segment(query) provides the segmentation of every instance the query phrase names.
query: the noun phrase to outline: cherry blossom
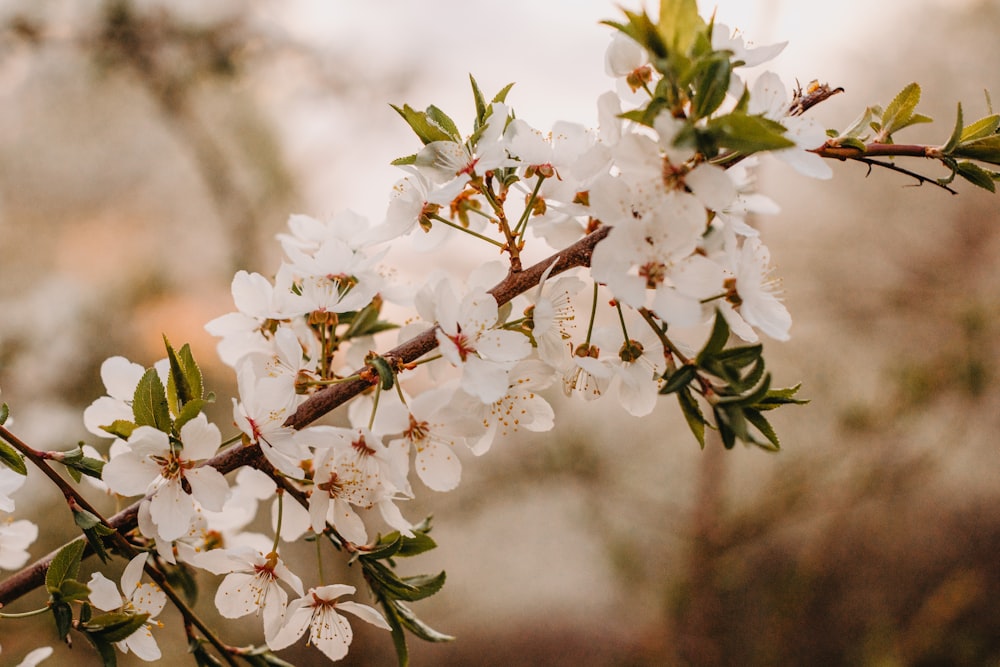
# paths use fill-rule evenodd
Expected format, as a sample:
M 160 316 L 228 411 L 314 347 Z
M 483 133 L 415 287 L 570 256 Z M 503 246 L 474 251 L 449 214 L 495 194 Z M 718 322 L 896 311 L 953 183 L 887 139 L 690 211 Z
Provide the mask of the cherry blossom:
M 28 520 L 12 520 L 0 518 L 0 570 L 14 570 L 23 566 L 28 560 L 30 555 L 27 549 L 38 537 L 38 526 Z
M 392 630 L 379 612 L 370 606 L 350 601 L 338 601 L 339 596 L 354 594 L 355 586 L 334 584 L 310 589 L 304 596 L 288 604 L 285 623 L 277 633 L 268 640 L 268 646 L 275 651 L 295 643 L 309 629 L 309 642 L 334 662 L 347 655 L 353 636 L 352 629 L 347 619 L 337 611 L 347 612 L 381 629 Z
M 121 579 L 121 593 L 115 584 L 99 572 L 94 572 L 88 582 L 91 593 L 89 599 L 93 606 L 104 611 L 120 611 L 124 613 L 149 614 L 147 621 L 127 638 L 116 643 L 117 648 L 126 654 L 131 652 L 141 659 L 147 661 L 155 661 L 160 659 L 161 653 L 150 628 L 160 625 L 154 618 L 166 607 L 167 595 L 154 583 L 141 583 L 140 579 L 147 556 L 144 552 L 130 559 L 123 572 Z
M 224 618 L 239 618 L 254 613 L 262 615 L 265 638 L 272 638 L 281 626 L 285 611 L 288 595 L 279 582 L 283 582 L 299 595 L 303 594 L 302 582 L 299 577 L 290 571 L 276 552 L 265 553 L 248 547 L 238 547 L 229 549 L 219 549 L 200 554 L 193 560 L 193 564 L 216 574 L 227 574 L 218 587 L 215 597 L 215 605 Z
M 128 439 L 129 451 L 115 457 L 104 466 L 102 478 L 109 488 L 116 493 L 127 496 L 147 494 L 141 503 L 147 506 L 150 518 L 157 531 L 155 537 L 169 542 L 187 533 L 195 510 L 195 500 L 210 509 L 220 510 L 228 494 L 228 485 L 221 473 L 209 466 L 198 466 L 197 462 L 208 458 L 215 454 L 221 443 L 221 436 L 217 427 L 201 414 L 183 425 L 180 430 L 181 447 L 171 442 L 168 435 L 150 426 L 139 426 Z

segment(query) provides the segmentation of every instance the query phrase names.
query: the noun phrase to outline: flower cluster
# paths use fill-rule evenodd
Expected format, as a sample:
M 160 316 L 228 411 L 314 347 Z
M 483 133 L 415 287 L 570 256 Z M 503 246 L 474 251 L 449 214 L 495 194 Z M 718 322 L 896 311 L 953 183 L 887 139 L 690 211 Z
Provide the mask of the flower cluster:
M 114 647 L 148 661 L 161 657 L 153 634 L 173 580 L 193 581 L 192 568 L 222 577 L 212 597 L 223 618 L 258 617 L 267 653 L 288 647 L 309 631 L 309 643 L 333 661 L 346 655 L 353 631 L 342 611 L 390 632 L 405 662 L 404 630 L 432 642 L 449 639 L 419 621 L 408 605 L 440 590 L 445 574 L 399 577 L 393 560 L 433 549 L 428 520 L 414 523 L 407 506 L 422 486 L 442 493 L 460 486 L 464 458 L 484 455 L 510 433 L 554 428 L 551 386 L 584 401 L 613 400 L 634 417 L 652 413 L 663 395 L 676 394 L 689 427 L 703 445 L 706 427 L 717 429 L 726 448 L 739 441 L 774 449 L 779 443 L 763 412 L 796 400 L 795 389 L 772 389 L 758 338 L 788 340 L 791 324 L 771 258 L 750 216 L 777 211 L 775 203 L 754 191 L 753 169 L 767 152 L 808 177 L 829 178 L 820 150 L 864 147 L 862 129 L 832 138 L 804 114 L 819 97 L 792 96 L 774 73 L 751 71 L 779 53 L 784 44 L 752 48 L 722 24 L 697 20 L 694 0 L 666 3 L 657 23 L 644 13 L 626 12 L 606 52 L 606 68 L 617 88 L 597 99 L 598 128 L 560 121 L 544 132 L 514 114 L 504 89 L 488 100 L 472 80 L 475 115 L 468 133 L 439 108 L 396 108 L 423 146 L 395 162 L 405 173 L 393 189 L 384 219 L 374 224 L 349 210 L 325 220 L 294 214 L 279 239 L 284 255 L 272 277 L 240 270 L 231 283 L 235 310 L 206 324 L 237 381 L 231 428 L 210 423 L 203 409 L 211 400 L 188 345 L 176 350 L 165 340 L 167 357 L 149 369 L 115 356 L 100 368 L 107 393 L 84 412 L 84 426 L 108 445 L 37 457 L 56 460 L 106 493 L 136 500 L 134 530 L 117 550 L 133 554 L 117 586 L 97 571 L 86 585 L 74 580 L 84 548 L 79 541 L 61 549 L 45 582 L 61 636 L 79 628 L 106 655 Z M 285 561 L 282 543 L 310 539 L 357 562 L 380 609 L 339 598 L 356 593 L 353 586 L 329 583 Z M 404 244 L 413 257 L 443 247 L 478 266 L 459 276 L 459 262 L 444 263 L 416 284 L 403 284 L 388 258 Z M 21 568 L 38 529 L 28 521 L 0 522 L 0 569 Z M 68 492 L 75 518 L 94 553 L 106 560 L 108 535 L 125 538 Z M 992 161 L 998 120 L 961 131 L 941 151 L 977 150 Z M 913 122 L 911 98 L 902 93 L 871 127 L 883 138 Z M 23 471 L 0 467 L 0 512 L 10 513 Z M 186 621 L 192 651 L 232 650 L 201 626 Z M 252 525 L 263 503 L 270 500 L 271 535 Z M 337 425 L 313 422 L 350 400 Z M 477 243 L 505 256 L 505 263 L 474 254 Z M 20 456 L 0 442 L 0 456 L 15 469 Z M 979 177 L 972 167 L 954 167 L 969 180 Z M 84 609 L 72 624 L 71 601 Z M 156 583 L 140 583 L 144 567 Z

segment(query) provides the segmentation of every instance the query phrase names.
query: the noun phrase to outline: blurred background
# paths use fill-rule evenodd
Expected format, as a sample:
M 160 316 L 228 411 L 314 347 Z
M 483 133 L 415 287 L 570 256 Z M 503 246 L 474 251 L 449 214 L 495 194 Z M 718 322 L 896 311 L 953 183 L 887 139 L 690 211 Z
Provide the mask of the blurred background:
M 813 182 L 769 161 L 759 172 L 760 188 L 779 202 L 783 213 L 756 221 L 772 251 L 795 322 L 791 343 L 767 345 L 776 383 L 800 383 L 811 404 L 774 416 L 784 451 L 699 449 L 669 400 L 653 418 L 633 419 L 611 403 L 585 411 L 549 393 L 560 419 L 555 431 L 500 441 L 484 459 L 467 458 L 461 487 L 448 495 L 425 491 L 403 511 L 413 520 L 433 512 L 439 549 L 403 566 L 414 572 L 448 571 L 444 592 L 415 606 L 422 619 L 459 640 L 438 646 L 411 641 L 414 665 L 1000 665 L 1000 397 L 1000 280 L 1000 208 L 996 197 L 960 182 L 960 196 L 895 175 L 837 163 L 833 182 Z M 387 104 L 439 105 L 467 127 L 472 111 L 467 74 L 474 73 L 486 94 L 517 81 L 509 99 L 519 116 L 543 130 L 558 118 L 595 125 L 597 95 L 613 86 L 602 66 L 610 31 L 597 21 L 618 16 L 611 1 L 411 2 L 75 0 L 0 0 L 0 387 L 15 416 L 14 431 L 36 448 L 64 449 L 86 439 L 81 409 L 103 393 L 99 364 L 116 353 L 148 366 L 162 357 L 162 333 L 176 346 L 189 341 L 218 397 L 214 418 L 227 425 L 235 379 L 216 359 L 203 323 L 233 309 L 228 285 L 237 267 L 270 275 L 280 258 L 274 238 L 292 212 L 324 218 L 348 207 L 379 221 L 398 172 L 387 163 L 417 149 L 416 139 Z M 924 91 L 920 109 L 938 122 L 906 131 L 912 142 L 944 143 L 961 100 L 967 122 L 988 113 L 983 88 L 1000 92 L 1000 4 L 996 0 L 816 1 L 719 1 L 716 18 L 761 44 L 791 41 L 772 66 L 788 84 L 818 79 L 847 90 L 814 110 L 828 127 L 845 127 L 867 104 L 885 104 L 903 85 L 918 80 Z M 40 479 L 18 494 L 18 516 L 45 522 L 32 554 L 39 557 L 74 535 L 61 501 Z M 1 664 L 14 664 L 32 647 L 57 641 L 47 618 L 0 625 Z M 394 665 L 389 635 L 359 626 L 347 665 Z M 156 638 L 174 665 L 187 651 L 177 618 L 168 612 Z M 50 664 L 98 664 L 88 646 L 59 647 Z M 301 644 L 281 655 L 296 664 L 316 664 L 319 654 Z M 226 623 L 221 632 L 233 645 L 253 641 L 244 624 Z M 422 256 L 405 269 L 417 277 L 441 260 Z M 38 593 L 11 610 L 34 609 L 45 599 Z M 356 572 L 344 570 L 339 579 L 358 584 Z

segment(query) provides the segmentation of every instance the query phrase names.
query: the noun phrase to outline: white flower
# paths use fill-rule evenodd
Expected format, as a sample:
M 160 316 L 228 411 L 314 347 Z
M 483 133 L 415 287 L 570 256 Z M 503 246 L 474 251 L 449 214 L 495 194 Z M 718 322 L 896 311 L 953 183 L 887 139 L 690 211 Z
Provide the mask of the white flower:
M 744 239 L 741 250 L 734 257 L 734 277 L 727 300 L 719 304 L 720 310 L 735 333 L 746 340 L 753 342 L 756 338 L 752 331 L 747 332 L 742 320 L 778 341 L 787 341 L 790 337 L 791 316 L 779 298 L 778 281 L 771 278 L 770 252 L 757 236 Z M 736 310 L 731 306 L 729 302 L 736 303 Z
M 0 570 L 15 570 L 23 566 L 28 560 L 30 556 L 27 549 L 38 537 L 38 527 L 29 520 L 21 520 L 13 521 L 7 520 L 0 520 Z
M 731 31 L 727 25 L 715 22 L 712 32 L 712 48 L 716 51 L 726 50 L 732 52 L 733 67 L 755 67 L 774 58 L 787 46 L 788 42 L 782 42 L 770 45 L 754 47 L 750 41 L 745 42 L 739 30 L 735 29 Z M 734 74 L 731 78 L 728 93 L 737 98 L 742 94 L 744 85 L 742 79 Z
M 323 426 L 308 428 L 306 438 L 317 438 L 318 452 L 315 463 L 314 486 L 308 503 L 313 530 L 317 532 L 324 530 L 328 521 L 348 540 L 357 544 L 367 543 L 367 533 L 363 522 L 351 506 L 368 509 L 377 505 L 392 526 L 404 532 L 410 532 L 410 524 L 404 520 L 400 526 L 393 509 L 386 506 L 397 493 L 411 494 L 406 480 L 407 450 L 398 447 L 390 448 L 382 444 L 381 437 L 364 427 L 352 429 Z
M 309 629 L 309 642 L 333 661 L 339 660 L 346 655 L 353 636 L 352 628 L 345 617 L 339 614 L 338 610 L 348 612 L 377 627 L 387 630 L 391 628 L 379 612 L 370 606 L 350 601 L 337 601 L 338 597 L 356 592 L 354 586 L 334 584 L 310 589 L 306 595 L 289 604 L 286 623 L 267 643 L 272 650 L 278 650 L 291 645 Z
M 458 486 L 461 477 L 462 465 L 454 449 L 457 445 L 466 443 L 466 438 L 478 433 L 481 429 L 463 428 L 461 423 L 448 417 L 447 409 L 455 394 L 454 382 L 449 385 L 433 388 L 408 401 L 407 425 L 403 430 L 403 438 L 389 443 L 391 448 L 398 442 L 403 442 L 408 450 L 411 446 L 415 452 L 414 469 L 421 481 L 434 491 L 449 491 Z
M 13 512 L 15 508 L 15 504 L 10 495 L 19 489 L 26 481 L 26 476 L 19 473 L 0 464 L 0 511 L 9 512 Z
M 209 466 L 198 466 L 197 462 L 215 454 L 221 443 L 221 436 L 217 427 L 209 423 L 203 413 L 181 426 L 180 433 L 183 449 L 172 443 L 167 434 L 149 426 L 142 426 L 134 430 L 128 441 L 129 451 L 115 457 L 104 466 L 102 478 L 110 490 L 123 496 L 147 495 L 141 502 L 148 505 L 149 515 L 158 532 L 154 537 L 170 542 L 187 533 L 195 511 L 195 500 L 210 509 L 220 510 L 228 494 L 228 485 L 221 473 Z M 185 481 L 190 492 L 185 490 Z
M 787 129 L 785 137 L 794 142 L 796 146 L 770 152 L 774 156 L 788 164 L 798 172 L 811 177 L 821 179 L 828 179 L 832 177 L 832 170 L 822 157 L 809 151 L 820 147 L 826 142 L 827 137 L 823 126 L 814 119 L 801 116 L 792 116 L 788 115 L 790 105 L 785 86 L 776 73 L 766 72 L 756 80 L 751 93 L 748 111 L 752 114 L 762 114 L 767 118 L 779 122 Z
M 524 334 L 495 328 L 498 321 L 498 308 L 496 299 L 486 291 L 473 290 L 459 299 L 450 281 L 442 280 L 418 294 L 417 307 L 424 319 L 438 322 L 435 334 L 443 357 L 463 371 L 461 386 L 467 392 L 479 398 L 483 403 L 490 404 L 501 398 L 507 390 L 507 375 L 514 362 L 527 356 L 532 348 Z
M 570 276 L 562 276 L 549 285 L 547 279 L 552 268 L 550 266 L 543 275 L 537 288 L 530 297 L 532 304 L 525 310 L 540 359 L 557 369 L 566 369 L 570 364 L 571 349 L 568 343 L 571 337 L 570 330 L 575 319 L 575 312 L 572 301 L 572 296 L 578 293 L 586 284 L 578 278 Z
M 250 443 L 259 445 L 263 454 L 273 466 L 286 475 L 298 479 L 303 478 L 303 472 L 299 464 L 307 456 L 307 452 L 298 440 L 298 432 L 293 428 L 284 426 L 284 422 L 291 416 L 298 402 L 296 394 L 290 390 L 287 383 L 278 378 L 255 377 L 253 365 L 249 360 L 243 360 L 236 371 L 240 402 L 233 398 L 235 423 L 246 435 Z
M 118 649 L 127 654 L 130 650 L 139 658 L 146 661 L 160 660 L 161 652 L 151 631 L 153 625 L 159 625 L 155 618 L 166 605 L 166 594 L 154 583 L 139 583 L 147 556 L 144 552 L 130 560 L 121 577 L 121 594 L 116 585 L 99 572 L 93 573 L 88 583 L 91 593 L 89 598 L 92 605 L 103 611 L 119 610 L 124 613 L 149 614 L 147 621 L 127 638 L 116 643 Z
M 117 420 L 132 421 L 134 417 L 132 407 L 135 390 L 145 371 L 143 367 L 120 356 L 115 356 L 105 360 L 102 364 L 100 373 L 108 395 L 97 399 L 84 411 L 84 423 L 88 431 L 100 437 L 111 438 L 115 437 L 100 427 L 110 425 Z
M 259 551 L 245 547 L 236 549 L 214 550 L 199 555 L 194 564 L 216 574 L 229 573 L 220 584 L 215 597 L 215 605 L 224 618 L 240 618 L 252 613 L 262 614 L 265 637 L 269 642 L 281 626 L 288 597 L 279 580 L 290 587 L 300 595 L 304 594 L 302 584 L 298 576 L 291 572 L 276 553 L 271 552 L 266 555 Z
M 40 647 L 29 652 L 20 663 L 17 664 L 16 667 L 35 667 L 44 660 L 52 655 L 53 651 L 53 647 Z
M 488 405 L 469 397 L 458 392 L 449 409 L 453 419 L 463 418 L 478 423 L 482 434 L 477 438 L 470 438 L 470 450 L 478 457 L 490 449 L 497 435 L 505 436 L 522 428 L 536 432 L 544 432 L 552 429 L 554 425 L 554 410 L 538 392 L 550 385 L 554 378 L 553 368 L 538 360 L 526 360 L 517 364 L 511 372 L 507 389 L 502 397 Z

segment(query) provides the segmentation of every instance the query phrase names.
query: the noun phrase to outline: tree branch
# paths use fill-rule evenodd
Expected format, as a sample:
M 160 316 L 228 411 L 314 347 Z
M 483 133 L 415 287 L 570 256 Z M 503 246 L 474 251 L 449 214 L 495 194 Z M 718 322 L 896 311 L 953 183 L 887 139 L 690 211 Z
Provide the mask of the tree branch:
M 556 275 L 574 267 L 589 266 L 594 247 L 606 237 L 611 228 L 604 225 L 572 245 L 524 270 L 509 273 L 507 277 L 489 291 L 501 306 L 538 284 L 544 272 L 554 264 L 550 275 Z M 358 371 L 361 377 L 353 381 L 326 387 L 306 400 L 287 421 L 286 425 L 299 429 L 327 414 L 377 382 L 379 377 L 365 368 Z M 0 582 L 0 606 L 7 605 L 43 584 L 47 569 L 58 549 Z M 255 466 L 260 465 L 261 455 L 259 447 L 237 445 L 204 462 L 225 474 L 246 465 Z M 383 356 L 392 363 L 406 364 L 418 359 L 437 346 L 433 327 L 388 352 Z M 121 534 L 134 529 L 137 524 L 138 501 L 108 519 L 106 523 Z

